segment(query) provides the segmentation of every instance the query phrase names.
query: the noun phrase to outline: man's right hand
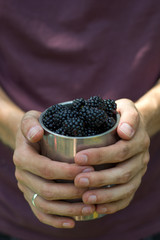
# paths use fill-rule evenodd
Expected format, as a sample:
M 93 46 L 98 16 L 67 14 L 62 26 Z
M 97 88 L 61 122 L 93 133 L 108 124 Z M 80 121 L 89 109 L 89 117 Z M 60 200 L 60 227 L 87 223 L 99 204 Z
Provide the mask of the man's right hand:
M 23 192 L 24 196 L 36 217 L 42 222 L 57 228 L 74 228 L 75 222 L 72 218 L 73 216 L 88 215 L 95 211 L 95 205 L 86 205 L 81 202 L 75 203 L 64 201 L 68 199 L 75 199 L 80 198 L 86 190 L 85 188 L 77 188 L 71 183 L 57 183 L 53 180 L 59 179 L 72 180 L 76 177 L 76 175 L 84 171 L 93 171 L 92 167 L 82 166 L 54 161 L 46 157 L 41 155 L 40 140 L 42 139 L 44 132 L 38 121 L 41 112 L 33 111 L 28 111 L 21 120 L 21 125 L 18 131 L 16 139 L 16 145 L 13 158 L 16 169 L 15 174 L 18 184 L 19 189 Z M 32 201 L 33 196 L 36 192 L 38 195 L 35 200 L 35 206 L 33 206 Z

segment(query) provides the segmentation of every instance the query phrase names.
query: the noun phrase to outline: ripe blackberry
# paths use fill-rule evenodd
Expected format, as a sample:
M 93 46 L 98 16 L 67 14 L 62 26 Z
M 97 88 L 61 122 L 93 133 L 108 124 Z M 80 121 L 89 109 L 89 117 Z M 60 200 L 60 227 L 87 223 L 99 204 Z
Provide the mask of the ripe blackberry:
M 55 133 L 62 135 L 65 135 L 66 134 L 64 128 L 62 127 L 57 129 L 56 128 Z
M 97 133 L 96 129 L 89 127 L 87 128 L 85 128 L 84 135 L 85 136 L 92 136 L 97 135 Z
M 67 115 L 66 119 L 71 118 L 77 118 L 79 115 L 77 110 L 69 110 Z
M 116 121 L 116 104 L 114 100 L 108 99 L 104 100 L 100 97 L 94 96 L 86 100 L 82 98 L 73 100 L 72 104 L 66 105 L 57 104 L 50 107 L 45 113 L 42 120 L 45 127 L 52 131 L 57 133 L 57 134 L 76 137 L 89 136 L 97 135 L 106 131 L 113 127 Z
M 45 116 L 43 119 L 43 123 L 46 127 L 52 131 L 54 131 L 58 128 L 61 127 L 61 115 L 57 113 L 56 114 L 48 116 Z
M 103 110 L 96 108 L 95 108 L 86 106 L 82 108 L 80 113 L 79 114 L 80 118 L 84 120 L 86 125 L 89 126 L 94 127 L 98 127 L 103 124 L 106 120 L 107 119 L 107 115 L 104 110 Z
M 62 120 L 63 116 L 64 109 L 65 109 L 63 105 L 56 104 L 56 105 L 51 106 L 45 113 L 43 117 L 43 123 L 46 127 L 47 128 L 52 131 L 54 131 L 58 128 L 61 127 Z
M 109 117 L 106 122 L 106 123 L 108 127 L 109 130 L 111 128 L 115 125 L 116 121 L 113 117 Z
M 60 121 L 63 122 L 67 119 L 72 118 L 76 118 L 78 116 L 78 112 L 74 110 L 71 110 L 70 108 L 66 106 L 67 107 L 62 110 L 63 111 L 58 112 L 61 117 Z
M 48 111 L 51 111 L 51 115 L 52 114 L 59 112 L 62 112 L 65 108 L 65 106 L 63 105 L 57 104 L 52 106 L 51 106 Z M 47 115 L 47 112 L 46 113 Z
M 91 97 L 86 101 L 86 105 L 88 105 L 90 107 L 98 108 L 99 109 L 103 109 L 104 101 L 101 97 L 97 96 L 93 96 Z
M 106 99 L 104 100 L 104 104 L 103 108 L 105 111 L 109 116 L 113 116 L 116 112 L 117 105 L 114 100 L 110 99 Z
M 72 105 L 72 109 L 77 110 L 81 108 L 85 105 L 85 100 L 82 98 L 78 99 L 73 100 Z
M 66 120 L 63 123 L 63 129 L 66 135 L 71 136 L 82 136 L 83 134 L 84 127 L 84 123 L 82 119 L 78 118 L 70 118 Z

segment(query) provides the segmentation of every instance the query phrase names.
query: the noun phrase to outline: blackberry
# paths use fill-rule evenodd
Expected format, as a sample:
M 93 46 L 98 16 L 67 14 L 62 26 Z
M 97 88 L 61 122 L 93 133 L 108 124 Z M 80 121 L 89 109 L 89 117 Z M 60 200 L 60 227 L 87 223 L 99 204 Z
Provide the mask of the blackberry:
M 88 127 L 89 128 L 85 128 L 84 135 L 85 136 L 92 136 L 97 135 L 97 133 L 96 129 Z
M 76 109 L 75 110 L 82 108 L 85 104 L 85 100 L 82 98 L 78 99 L 73 100 L 72 105 L 72 109 Z
M 97 96 L 93 96 L 91 97 L 86 101 L 86 105 L 88 105 L 90 107 L 98 108 L 99 109 L 103 109 L 104 101 L 101 97 Z
M 104 102 L 103 111 L 104 109 L 109 116 L 113 116 L 116 112 L 117 105 L 114 100 L 110 99 L 105 99 Z
M 108 130 L 114 126 L 116 122 L 116 110 L 117 106 L 114 100 L 108 99 L 103 100 L 100 96 L 93 96 L 86 100 L 82 98 L 76 99 L 69 105 L 64 105 L 58 104 L 54 105 L 47 109 L 44 115 L 42 120 L 45 127 L 51 131 L 61 135 L 77 137 L 88 136 L 93 136 L 104 132 Z
M 66 133 L 63 127 L 59 128 L 54 132 L 61 135 L 65 135 Z
M 74 110 L 68 110 L 68 113 L 66 119 L 71 118 L 77 118 L 79 116 L 78 111 Z
M 70 118 L 66 120 L 65 120 L 63 124 L 63 128 L 66 135 L 71 136 L 81 136 L 83 135 L 84 123 L 82 119 L 78 118 Z
M 103 110 L 96 108 L 92 108 L 94 107 L 88 108 L 90 107 L 87 106 L 83 107 L 79 115 L 80 115 L 80 118 L 84 120 L 86 125 L 88 126 L 97 127 L 98 127 L 104 123 L 107 119 L 107 115 L 104 110 Z
M 73 110 L 73 111 L 69 108 L 67 107 L 63 109 L 64 110 L 59 112 L 59 113 L 61 116 L 61 117 L 60 121 L 63 122 L 67 119 L 72 118 L 76 118 L 78 115 L 77 111 Z
M 57 104 L 52 106 L 49 108 L 49 112 L 50 110 L 52 115 L 53 114 L 58 112 L 62 112 L 65 108 L 65 106 L 63 105 Z M 47 112 L 46 113 L 47 115 Z
M 54 131 L 61 126 L 61 116 L 59 114 L 47 115 L 49 114 L 48 112 L 46 116 L 44 116 L 43 121 L 43 123 L 49 130 Z
M 109 130 L 111 128 L 115 125 L 116 121 L 113 117 L 109 117 L 106 122 L 106 123 L 108 127 Z

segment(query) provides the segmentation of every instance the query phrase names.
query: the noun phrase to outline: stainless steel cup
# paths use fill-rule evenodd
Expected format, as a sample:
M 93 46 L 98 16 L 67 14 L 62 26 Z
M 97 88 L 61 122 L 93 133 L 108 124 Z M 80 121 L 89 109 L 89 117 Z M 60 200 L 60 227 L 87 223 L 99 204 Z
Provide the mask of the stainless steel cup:
M 118 125 L 120 117 L 121 116 L 117 113 L 116 118 L 117 116 L 116 123 L 113 128 L 101 134 L 93 136 L 83 137 L 70 137 L 57 134 L 49 130 L 44 126 L 43 121 L 43 117 L 45 113 L 48 109 L 46 109 L 41 115 L 39 121 L 44 130 L 44 134 L 43 138 L 41 142 L 42 155 L 46 156 L 51 159 L 55 161 L 59 161 L 63 162 L 72 163 L 74 162 L 74 158 L 77 152 L 89 148 L 94 148 L 107 146 L 113 144 L 117 141 L 118 137 L 117 136 L 116 129 Z M 99 214 L 95 212 L 95 213 L 92 214 L 88 216 L 76 216 L 73 218 L 77 221 L 81 221 L 94 219 L 99 218 L 105 215 L 106 214 Z M 100 170 L 108 168 L 112 166 L 111 164 L 105 164 L 101 165 L 97 165 L 95 166 L 95 170 Z M 68 101 L 70 102 L 59 103 L 63 105 L 68 105 L 72 103 L 72 101 Z M 64 179 L 63 182 L 65 182 Z

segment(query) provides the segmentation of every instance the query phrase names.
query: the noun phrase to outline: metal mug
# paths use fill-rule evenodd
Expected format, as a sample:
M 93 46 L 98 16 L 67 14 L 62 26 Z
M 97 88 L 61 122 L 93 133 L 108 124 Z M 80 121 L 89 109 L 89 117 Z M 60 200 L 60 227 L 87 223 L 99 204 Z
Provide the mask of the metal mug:
M 44 135 L 41 141 L 41 154 L 55 161 L 58 161 L 70 163 L 74 163 L 74 158 L 77 152 L 89 148 L 94 148 L 107 146 L 113 144 L 117 141 L 118 138 L 116 129 L 118 125 L 120 117 L 119 113 L 116 114 L 116 124 L 109 130 L 105 132 L 98 135 L 85 137 L 72 137 L 60 135 L 51 131 L 44 126 L 43 121 L 43 117 L 46 112 L 48 108 L 40 115 L 39 121 L 44 130 Z M 74 216 L 73 218 L 77 221 L 82 221 L 96 219 L 105 216 L 105 214 L 99 214 L 95 212 L 94 213 L 87 216 Z M 113 166 L 112 164 L 104 164 L 102 165 L 98 165 L 94 166 L 95 170 L 98 171 L 100 170 L 109 168 Z M 68 101 L 70 102 L 58 103 L 64 105 L 68 105 L 72 103 L 72 101 Z M 62 182 L 66 182 L 63 179 Z M 105 187 L 109 187 L 111 186 L 107 186 Z

